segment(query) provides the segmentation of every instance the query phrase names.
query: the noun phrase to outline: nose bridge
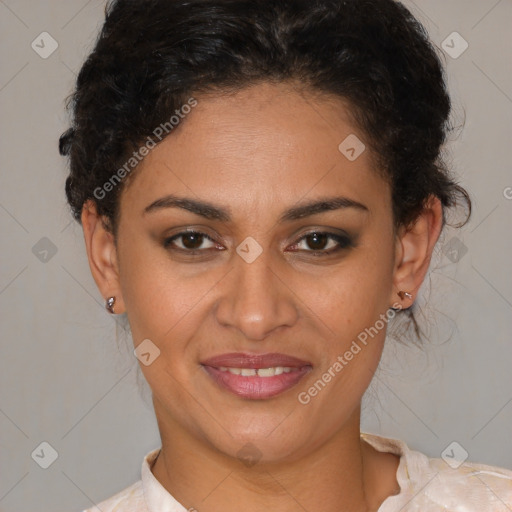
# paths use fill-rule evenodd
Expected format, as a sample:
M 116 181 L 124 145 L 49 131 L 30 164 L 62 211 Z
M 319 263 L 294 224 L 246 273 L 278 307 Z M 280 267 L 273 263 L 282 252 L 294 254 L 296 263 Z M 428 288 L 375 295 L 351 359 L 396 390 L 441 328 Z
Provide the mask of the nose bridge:
M 285 286 L 283 277 L 279 275 L 278 264 L 272 262 L 271 252 L 267 249 L 260 252 L 255 259 L 246 256 L 256 249 L 249 240 L 248 246 L 240 244 L 234 259 L 234 269 L 230 273 L 229 284 L 225 289 L 217 309 L 217 319 L 222 325 L 236 327 L 247 339 L 260 340 L 264 338 L 273 330 L 282 326 L 291 326 L 296 321 L 297 313 L 292 292 Z

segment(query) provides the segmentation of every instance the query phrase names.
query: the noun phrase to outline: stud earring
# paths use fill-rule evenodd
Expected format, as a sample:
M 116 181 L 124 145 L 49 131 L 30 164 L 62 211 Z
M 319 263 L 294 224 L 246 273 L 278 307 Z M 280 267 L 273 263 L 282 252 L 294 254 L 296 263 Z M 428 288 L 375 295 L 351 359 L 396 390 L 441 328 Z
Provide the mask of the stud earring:
M 107 298 L 105 306 L 109 313 L 114 314 L 115 312 L 114 313 L 115 296 L 114 296 Z
M 412 299 L 412 295 L 408 292 L 404 291 L 400 291 L 396 293 L 402 300 L 405 298 Z M 391 309 L 395 311 L 399 311 L 404 308 L 401 307 L 397 308 L 391 307 Z

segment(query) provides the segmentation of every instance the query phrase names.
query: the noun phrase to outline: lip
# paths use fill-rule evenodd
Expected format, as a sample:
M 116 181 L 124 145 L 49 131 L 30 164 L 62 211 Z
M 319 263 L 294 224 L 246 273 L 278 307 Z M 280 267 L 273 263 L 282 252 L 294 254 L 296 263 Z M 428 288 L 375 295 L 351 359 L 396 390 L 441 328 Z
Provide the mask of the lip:
M 201 363 L 204 369 L 217 385 L 239 397 L 256 400 L 266 399 L 279 395 L 297 384 L 312 368 L 311 363 L 292 356 L 277 353 L 259 354 L 229 353 L 216 356 L 206 360 Z M 295 368 L 292 372 L 266 377 L 237 375 L 219 369 L 220 366 L 230 368 L 251 368 L 256 369 L 280 366 Z

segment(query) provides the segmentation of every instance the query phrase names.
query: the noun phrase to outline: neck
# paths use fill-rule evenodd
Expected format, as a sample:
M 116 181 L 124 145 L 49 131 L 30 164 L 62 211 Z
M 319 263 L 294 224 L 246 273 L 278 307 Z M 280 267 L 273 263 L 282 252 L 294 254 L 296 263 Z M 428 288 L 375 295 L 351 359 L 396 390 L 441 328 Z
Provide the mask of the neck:
M 202 512 L 229 512 L 238 510 L 243 503 L 244 512 L 255 512 L 267 509 L 289 512 L 320 509 L 324 512 L 362 512 L 377 510 L 383 500 L 398 488 L 395 476 L 399 459 L 395 456 L 378 452 L 360 438 L 360 407 L 354 411 L 349 422 L 322 445 L 313 450 L 306 456 L 292 461 L 260 462 L 253 465 L 245 465 L 239 460 L 216 450 L 175 423 L 157 414 L 162 441 L 162 449 L 152 468 L 153 474 L 174 498 L 188 509 L 193 508 Z

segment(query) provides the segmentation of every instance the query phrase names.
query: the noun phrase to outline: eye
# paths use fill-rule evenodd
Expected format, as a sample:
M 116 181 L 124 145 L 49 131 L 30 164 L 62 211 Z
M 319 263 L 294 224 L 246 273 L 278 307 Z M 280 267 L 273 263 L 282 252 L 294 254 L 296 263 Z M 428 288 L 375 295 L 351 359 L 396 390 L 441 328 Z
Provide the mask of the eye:
M 302 237 L 299 242 L 292 246 L 292 250 L 294 250 L 302 244 L 310 247 L 312 249 L 298 249 L 312 253 L 313 256 L 321 256 L 328 255 L 353 246 L 352 240 L 346 236 L 333 233 L 314 231 Z
M 167 248 L 172 245 L 171 249 L 179 250 L 191 253 L 200 252 L 215 247 L 216 245 L 212 238 L 204 233 L 193 231 L 185 231 L 168 238 L 164 242 L 164 247 Z M 202 246 L 205 242 L 209 242 L 212 244 L 206 247 Z M 178 243 L 174 242 L 180 239 L 182 240 Z
M 314 231 L 305 235 L 295 244 L 291 246 L 291 250 L 296 252 L 299 251 L 308 252 L 315 256 L 325 256 L 353 246 L 352 240 L 347 236 L 326 232 Z M 167 249 L 183 252 L 194 255 L 208 250 L 214 248 L 220 248 L 211 237 L 204 233 L 196 231 L 184 231 L 164 240 L 163 246 Z M 309 249 L 304 247 L 309 245 Z

